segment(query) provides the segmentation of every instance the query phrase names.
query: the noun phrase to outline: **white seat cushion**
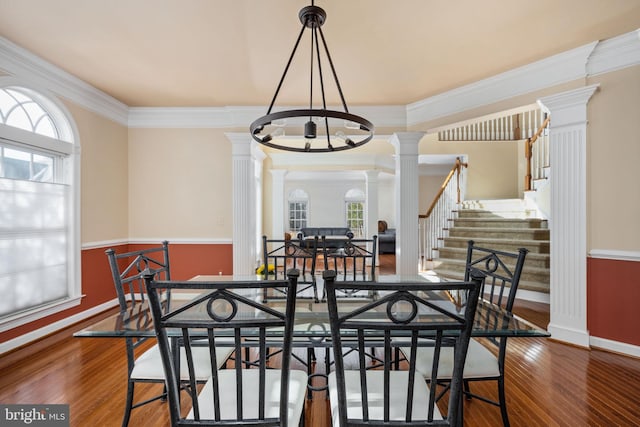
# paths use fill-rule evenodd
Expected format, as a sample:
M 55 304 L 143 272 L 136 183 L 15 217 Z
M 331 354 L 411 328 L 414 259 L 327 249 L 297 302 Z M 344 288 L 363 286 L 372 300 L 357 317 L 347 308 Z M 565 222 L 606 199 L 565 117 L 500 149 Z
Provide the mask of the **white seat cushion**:
M 463 377 L 467 379 L 474 378 L 496 377 L 500 376 L 498 361 L 497 357 L 492 354 L 490 350 L 474 339 L 470 339 L 465 365 Z M 432 373 L 433 347 L 417 347 L 416 370 L 422 373 L 426 378 L 430 378 Z M 438 378 L 443 379 L 450 379 L 453 372 L 453 359 L 454 353 L 452 347 L 441 347 L 438 372 Z M 410 348 L 400 348 L 409 360 Z
M 390 420 L 401 421 L 405 419 L 409 373 L 405 371 L 390 371 Z M 383 420 L 384 399 L 383 392 L 384 377 L 384 372 L 380 370 L 368 370 L 367 375 L 367 390 L 369 414 L 370 419 Z M 345 370 L 345 377 L 347 400 L 347 413 L 349 419 L 362 419 L 362 395 L 360 387 L 360 371 Z M 414 388 L 412 420 L 426 420 L 429 400 L 428 394 L 429 390 L 425 380 L 417 371 L 414 383 Z M 339 427 L 337 383 L 335 372 L 330 372 L 328 379 L 328 383 L 333 427 Z M 437 407 L 434 407 L 434 419 L 443 419 Z
M 288 426 L 295 426 L 299 424 L 304 406 L 308 377 L 306 372 L 298 370 L 290 370 L 289 378 Z M 222 419 L 236 419 L 236 374 L 234 369 L 218 371 L 218 377 L 220 394 L 220 410 Z M 260 369 L 250 369 L 242 371 L 243 407 L 243 415 L 244 419 L 258 418 L 258 401 L 259 377 Z M 281 370 L 265 370 L 265 418 L 275 418 L 279 417 Z M 201 419 L 214 419 L 213 392 L 212 380 L 209 380 L 202 389 L 198 397 Z M 193 420 L 193 411 L 189 411 L 187 418 Z
M 137 379 L 156 380 L 161 381 L 165 379 L 161 355 L 158 345 L 156 344 L 141 355 L 136 359 L 134 368 L 131 375 L 131 379 Z M 205 346 L 201 347 L 192 347 L 195 373 L 198 380 L 204 381 L 211 377 L 210 356 L 208 347 Z M 215 351 L 218 368 L 221 367 L 233 351 L 233 347 L 216 347 Z M 180 374 L 182 379 L 189 379 L 185 349 L 181 347 Z

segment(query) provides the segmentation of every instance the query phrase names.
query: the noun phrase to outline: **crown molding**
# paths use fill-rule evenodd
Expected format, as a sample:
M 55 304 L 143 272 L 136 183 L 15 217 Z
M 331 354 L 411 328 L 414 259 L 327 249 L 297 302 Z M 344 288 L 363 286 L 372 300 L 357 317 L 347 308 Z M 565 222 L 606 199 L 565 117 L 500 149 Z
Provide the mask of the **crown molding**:
M 0 36 L 0 69 L 24 82 L 44 87 L 56 94 L 122 125 L 127 125 L 129 111 L 128 106 L 58 67 L 33 54 L 21 47 Z
M 407 105 L 407 125 L 410 126 L 497 102 L 542 89 L 586 77 L 586 66 L 588 58 L 598 42 L 594 42 L 532 63 L 450 91 Z
M 640 29 L 625 34 L 602 41 L 597 45 L 589 59 L 587 66 L 587 71 L 588 75 L 593 76 L 614 71 L 636 65 L 640 65 Z
M 470 84 L 406 105 L 376 106 L 351 106 L 351 112 L 368 118 L 376 127 L 404 128 L 490 104 L 549 87 L 587 77 L 605 73 L 640 64 L 640 29 L 610 39 L 594 42 Z M 266 107 L 258 106 L 196 107 L 130 107 L 65 71 L 0 36 L 0 69 L 24 82 L 47 88 L 56 94 L 120 124 L 134 128 L 223 128 L 244 127 L 266 112 Z
M 130 107 L 128 125 L 131 128 L 221 128 L 248 127 L 255 119 L 265 114 L 267 107 L 259 106 L 229 106 L 225 107 Z M 401 105 L 391 106 L 360 106 L 351 108 L 349 112 L 366 117 L 377 127 L 399 127 L 404 128 L 406 124 L 406 107 Z M 289 109 L 304 108 L 299 106 L 286 106 L 277 109 Z M 301 119 L 299 123 L 294 120 L 290 120 L 292 125 L 300 125 L 305 122 Z
M 133 128 L 227 128 L 247 126 L 256 118 L 263 114 L 265 110 L 263 107 L 130 107 L 129 112 L 128 127 Z

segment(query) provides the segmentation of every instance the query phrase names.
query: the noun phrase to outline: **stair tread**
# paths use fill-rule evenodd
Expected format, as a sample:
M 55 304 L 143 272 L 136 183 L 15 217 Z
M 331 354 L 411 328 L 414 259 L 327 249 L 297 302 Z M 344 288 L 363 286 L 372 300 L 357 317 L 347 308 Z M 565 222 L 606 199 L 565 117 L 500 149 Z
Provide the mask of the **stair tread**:
M 538 267 L 530 265 L 526 265 L 526 260 L 525 262 L 525 266 L 523 271 L 526 271 L 532 273 L 545 273 L 550 271 L 550 268 Z M 461 260 L 449 258 L 439 258 L 435 261 L 440 261 L 445 262 L 449 264 L 460 265 L 463 270 L 466 264 L 466 260 Z M 438 269 L 438 267 L 435 268 Z M 527 256 L 528 258 L 528 253 Z
M 471 240 L 477 243 L 482 242 L 488 242 L 511 243 L 517 243 L 512 239 L 496 238 L 492 238 L 482 237 L 476 238 L 462 237 L 451 236 L 443 238 L 446 240 L 451 239 L 457 241 L 469 242 L 467 241 Z M 523 239 L 518 239 L 517 241 L 518 243 L 522 242 L 526 244 L 538 244 L 545 243 L 549 244 L 550 240 Z
M 468 200 L 453 211 L 458 214 L 449 220 L 448 229 L 448 236 L 440 239 L 441 248 L 434 248 L 440 257 L 433 260 L 438 267 L 433 269 L 440 275 L 460 279 L 464 276 L 464 269 L 466 264 L 467 242 L 473 240 L 480 247 L 493 248 L 512 253 L 523 247 L 529 250 L 520 282 L 520 288 L 549 294 L 550 258 L 550 234 L 548 218 L 540 218 L 524 199 L 485 199 L 483 200 Z
M 519 283 L 519 289 L 535 290 L 544 293 L 549 293 L 549 288 L 547 283 L 543 282 L 539 282 L 521 279 Z M 455 279 L 462 279 L 464 276 L 464 274 L 459 272 L 450 270 L 446 270 L 434 269 L 434 270 L 439 276 L 452 278 Z
M 440 251 L 442 250 L 455 252 L 465 256 L 467 252 L 467 248 L 449 247 L 444 247 L 440 248 L 434 248 L 434 250 Z M 550 258 L 550 254 L 538 253 L 532 252 L 528 252 L 526 257 L 529 259 L 534 258 L 542 260 Z M 451 258 L 443 258 L 445 259 L 449 259 Z M 534 242 L 539 242 L 538 240 Z
M 535 231 L 546 232 L 550 229 L 542 228 L 529 228 L 507 227 L 484 227 L 480 228 L 476 227 L 464 227 L 456 226 L 455 229 L 457 230 L 468 231 L 466 230 L 473 231 L 483 230 L 492 231 L 515 231 L 519 232 L 526 231 Z
M 543 222 L 547 221 L 546 219 L 536 218 L 516 218 L 506 217 L 508 218 L 502 217 L 488 217 L 490 218 L 482 217 L 475 218 L 473 217 L 466 218 L 455 218 L 460 219 L 468 221 L 507 221 L 511 222 L 515 221 L 528 222 Z

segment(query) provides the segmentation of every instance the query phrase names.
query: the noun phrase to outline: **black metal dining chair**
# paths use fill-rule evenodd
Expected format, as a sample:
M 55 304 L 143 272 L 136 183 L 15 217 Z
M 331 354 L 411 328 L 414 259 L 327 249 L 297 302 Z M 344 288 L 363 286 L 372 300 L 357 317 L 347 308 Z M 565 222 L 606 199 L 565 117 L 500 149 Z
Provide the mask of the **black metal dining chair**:
M 300 273 L 298 284 L 296 291 L 298 299 L 305 298 L 313 298 L 314 302 L 319 302 L 318 296 L 316 274 L 316 266 L 318 251 L 318 240 L 317 236 L 312 239 L 307 239 L 303 240 L 297 239 L 268 239 L 267 236 L 263 236 L 263 262 L 261 274 L 267 278 L 272 278 L 278 280 L 286 278 L 286 272 L 290 269 L 297 269 Z M 265 301 L 269 298 L 285 297 L 285 289 L 281 289 L 274 292 L 272 290 L 272 295 L 264 295 Z
M 142 275 L 143 272 L 153 272 L 158 279 L 171 280 L 170 269 L 168 242 L 164 241 L 161 246 L 122 253 L 117 253 L 112 248 L 106 251 L 121 311 L 125 313 L 131 313 L 138 312 L 137 307 L 145 308 L 148 301 L 146 289 Z M 146 337 L 136 338 L 126 337 L 127 368 L 127 393 L 122 425 L 127 426 L 133 409 L 165 397 L 164 391 L 149 399 L 134 404 L 135 383 L 156 383 L 164 385 L 164 374 L 161 364 L 160 352 L 157 344 L 149 343 L 156 338 Z M 197 350 L 196 356 L 200 381 L 208 379 L 211 375 L 209 355 L 202 350 Z M 216 355 L 219 362 L 218 366 L 222 366 L 233 351 L 228 347 L 222 347 L 216 350 Z M 170 302 L 170 295 L 166 295 L 165 306 Z M 182 377 L 187 376 L 184 367 L 181 372 Z
M 356 238 L 351 234 L 342 239 L 332 239 L 328 240 L 326 236 L 321 236 L 321 243 L 324 266 L 324 271 L 336 271 L 335 281 L 376 281 L 377 234 L 370 239 Z M 376 291 L 372 289 L 365 291 L 358 291 L 336 288 L 337 297 L 343 298 L 373 300 L 376 296 Z M 329 373 L 333 364 L 331 358 L 331 346 L 325 346 L 325 372 Z M 383 363 L 382 359 L 376 354 L 376 348 L 372 347 L 367 356 L 376 363 Z M 322 301 L 326 301 L 326 288 L 322 289 Z M 343 356 L 347 356 L 355 351 L 349 348 Z
M 502 336 L 497 338 L 486 338 L 481 341 L 496 349 L 492 351 L 475 338 L 471 340 L 464 370 L 464 394 L 467 399 L 476 398 L 500 408 L 504 427 L 510 425 L 507 410 L 505 388 L 505 361 L 507 350 L 507 338 Z M 481 297 L 490 302 L 503 308 L 509 315 L 512 311 L 526 255 L 529 250 L 522 248 L 516 253 L 512 253 L 476 246 L 474 241 L 469 241 L 467 251 L 465 280 L 468 280 L 472 271 L 480 271 L 486 276 L 481 293 Z M 497 382 L 498 400 L 476 394 L 471 391 L 470 383 L 479 381 L 493 381 Z M 449 383 L 452 370 L 453 357 L 448 348 L 440 356 L 443 366 L 438 376 L 438 383 L 445 385 L 444 393 Z M 431 377 L 431 362 L 434 356 L 431 349 L 425 348 L 418 351 L 415 362 L 418 368 L 427 378 Z M 487 323 L 499 329 L 500 319 L 485 319 Z M 477 316 L 486 316 L 489 312 L 478 309 Z M 408 349 L 401 349 L 406 357 L 410 359 Z
M 337 271 L 336 280 L 353 281 L 376 281 L 377 235 L 373 235 L 371 239 L 365 239 L 345 238 L 344 241 L 340 241 L 340 245 L 335 245 L 335 240 L 327 241 L 326 236 L 322 236 L 321 242 L 325 271 L 332 270 Z M 363 296 L 362 293 L 348 293 L 344 292 L 342 296 L 349 297 Z M 376 292 L 367 292 L 364 296 L 368 298 L 372 298 Z M 326 291 L 323 289 L 323 301 L 326 296 Z
M 145 275 L 153 318 L 167 383 L 171 426 L 224 426 L 296 426 L 303 420 L 307 375 L 304 371 L 291 369 L 291 354 L 298 270 L 290 270 L 286 280 L 192 282 L 156 281 L 151 273 Z M 220 339 L 232 336 L 232 343 L 225 339 L 221 344 L 231 346 L 237 354 L 242 354 L 242 348 L 250 345 L 257 354 L 258 363 L 249 365 L 236 361 L 234 368 L 218 370 L 215 356 Z M 164 293 L 178 289 L 187 289 L 201 293 L 183 307 L 165 312 L 162 306 Z M 200 390 L 197 386 L 195 351 L 201 347 L 210 351 L 212 376 Z M 284 311 L 262 304 L 262 291 L 275 287 L 287 289 Z M 188 379 L 182 380 L 177 376 L 170 340 L 174 340 L 185 351 Z M 280 369 L 267 369 L 266 349 L 273 346 L 282 346 Z M 283 335 L 275 341 L 271 340 L 269 333 L 273 328 L 283 328 Z M 181 387 L 189 391 L 186 402 L 181 406 Z M 191 406 L 186 416 L 182 410 L 183 406 Z M 252 337 L 251 342 L 244 339 L 247 335 Z
M 335 281 L 335 271 L 324 272 L 336 370 L 330 374 L 328 379 L 331 411 L 334 426 L 419 426 L 436 425 L 461 426 L 461 407 L 462 373 L 473 324 L 482 278 L 474 275 L 472 282 L 403 282 L 399 283 L 345 282 Z M 416 370 L 415 355 L 422 346 L 430 346 L 435 356 L 431 364 L 432 374 L 431 380 L 434 385 L 440 368 L 438 354 L 447 347 L 455 354 L 450 396 L 446 416 L 438 409 L 436 390 L 429 387 L 421 372 Z M 346 300 L 338 297 L 338 291 L 365 290 L 374 287 L 379 293 L 379 298 L 355 309 L 340 307 Z M 406 370 L 393 370 L 391 361 L 392 345 L 407 345 L 411 357 Z M 382 368 L 370 369 L 364 349 L 372 345 L 381 346 L 385 355 Z M 445 297 L 444 292 L 468 292 L 470 299 L 460 310 Z M 349 365 L 346 356 L 347 347 L 356 347 L 358 357 Z

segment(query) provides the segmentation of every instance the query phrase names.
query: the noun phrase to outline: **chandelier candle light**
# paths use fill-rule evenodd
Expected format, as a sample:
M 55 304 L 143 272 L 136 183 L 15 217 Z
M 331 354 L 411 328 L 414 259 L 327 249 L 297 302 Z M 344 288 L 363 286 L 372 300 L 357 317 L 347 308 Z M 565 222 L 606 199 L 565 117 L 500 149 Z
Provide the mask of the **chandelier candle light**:
M 326 19 L 326 13 L 322 8 L 315 6 L 313 0 L 311 6 L 307 6 L 300 10 L 299 17 L 302 27 L 267 112 L 267 114 L 255 120 L 250 126 L 250 132 L 253 138 L 260 144 L 277 149 L 299 152 L 329 152 L 346 150 L 362 146 L 372 139 L 374 132 L 374 125 L 364 118 L 349 112 L 321 27 Z M 272 112 L 278 95 L 306 28 L 310 29 L 311 37 L 311 55 L 309 105 L 309 109 L 295 109 Z M 344 111 L 332 110 L 326 108 L 325 90 L 320 53 L 320 39 L 342 103 Z M 286 125 L 286 120 L 299 118 L 304 121 L 304 138 L 284 138 L 282 126 Z M 322 108 L 313 108 L 313 84 L 314 62 L 317 66 L 322 102 Z M 351 134 L 347 135 L 341 130 L 331 133 L 330 129 L 337 127 L 348 129 Z M 318 135 L 318 129 L 317 123 L 321 124 L 320 128 L 324 130 L 324 135 Z M 326 137 L 326 145 L 322 142 Z M 351 133 L 358 133 L 357 137 Z

